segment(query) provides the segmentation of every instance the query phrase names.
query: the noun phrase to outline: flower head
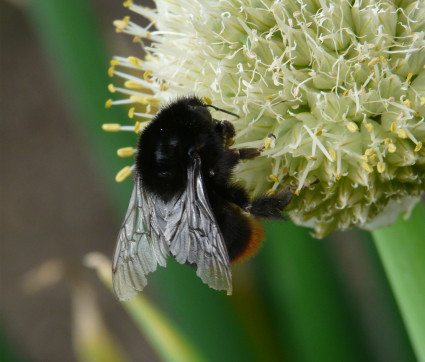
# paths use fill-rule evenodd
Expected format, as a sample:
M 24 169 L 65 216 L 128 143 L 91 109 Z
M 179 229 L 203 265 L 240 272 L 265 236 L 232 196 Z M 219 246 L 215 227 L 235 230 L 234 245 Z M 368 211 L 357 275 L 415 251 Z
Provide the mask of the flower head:
M 128 17 L 115 22 L 117 31 L 132 35 L 135 42 L 141 44 L 146 54 L 143 60 L 136 57 L 115 57 L 111 62 L 110 76 L 114 75 L 121 86 L 110 86 L 110 90 L 125 95 L 120 100 L 108 101 L 107 105 L 127 103 L 131 105 L 129 116 L 138 120 L 130 129 L 139 132 L 160 106 L 179 95 L 197 94 L 217 106 L 239 114 L 241 118 L 234 123 L 237 132 L 234 147 L 264 147 L 262 155 L 256 159 L 239 165 L 235 176 L 255 194 L 275 191 L 290 183 L 297 191 L 288 211 L 292 219 L 299 224 L 314 227 L 316 236 L 321 237 L 336 229 L 346 229 L 355 225 L 366 228 L 373 228 L 393 222 L 399 213 L 413 206 L 425 189 L 425 121 L 425 0 L 412 2 L 396 1 L 337 1 L 319 2 L 308 0 L 288 1 L 252 0 L 184 0 L 180 1 L 156 0 L 157 10 L 141 7 L 128 0 L 123 5 L 151 22 L 143 28 Z M 313 187 L 303 187 L 317 179 L 321 181 Z M 109 126 L 117 130 L 126 126 Z M 131 167 L 122 173 L 131 173 Z

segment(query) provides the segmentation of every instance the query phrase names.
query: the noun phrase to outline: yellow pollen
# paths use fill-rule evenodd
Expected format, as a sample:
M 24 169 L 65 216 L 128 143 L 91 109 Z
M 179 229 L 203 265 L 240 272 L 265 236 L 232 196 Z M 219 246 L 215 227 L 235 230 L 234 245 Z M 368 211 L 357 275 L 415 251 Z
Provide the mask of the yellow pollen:
M 113 84 L 112 83 L 108 85 L 108 89 L 111 93 L 115 93 L 116 91 L 116 90 Z
M 134 117 L 135 107 L 131 107 L 128 112 L 128 117 L 131 119 Z
M 377 57 L 373 58 L 368 64 L 369 67 L 371 67 L 377 64 L 378 62 L 379 64 L 380 59 Z
M 281 182 L 279 180 L 275 175 L 271 174 L 270 173 L 269 177 L 273 182 L 277 183 Z
M 384 172 L 386 167 L 385 163 L 381 162 L 378 162 L 377 165 L 377 169 L 378 173 L 382 173 Z
M 121 125 L 117 123 L 111 123 L 107 124 L 103 124 L 101 129 L 107 132 L 116 132 L 120 131 Z
M 388 152 L 390 153 L 394 153 L 396 151 L 396 147 L 393 143 L 389 143 L 391 144 L 388 144 Z
M 272 95 L 271 95 L 264 97 L 264 100 L 267 101 L 271 101 L 272 100 L 274 96 Z
M 376 153 L 372 154 L 370 157 L 369 155 L 369 160 L 373 162 L 374 161 L 376 161 L 377 157 L 378 157 Z
M 132 80 L 127 80 L 126 82 L 125 80 L 124 86 L 129 89 L 141 89 L 143 88 L 141 84 L 136 81 Z
M 302 190 L 298 189 L 297 190 L 296 189 L 294 193 L 297 197 L 298 196 L 300 195 L 300 191 Z
M 137 67 L 142 67 L 140 66 L 144 63 L 143 60 L 142 60 L 138 58 L 133 56 L 129 56 L 127 59 L 131 64 Z
M 406 80 L 407 83 L 409 83 L 413 76 L 413 73 L 408 73 Z
M 340 180 L 342 176 L 340 175 L 342 174 L 337 174 L 336 179 L 338 182 Z
M 203 100 L 206 104 L 211 105 L 212 103 L 212 101 L 209 97 L 205 96 L 204 95 Z
M 135 124 L 134 128 L 134 132 L 136 133 L 140 133 L 139 132 L 141 129 L 141 122 L 137 121 Z
M 269 134 L 266 138 L 264 144 L 264 148 L 265 150 L 269 150 L 270 148 L 274 148 L 275 144 L 275 142 L 274 142 L 276 138 L 273 134 Z
M 374 129 L 374 128 L 373 124 L 369 123 L 365 123 L 365 126 L 368 132 L 371 133 Z
M 308 156 L 307 159 L 309 160 L 313 160 L 313 161 L 317 160 L 317 157 L 315 156 Z
M 388 144 L 392 143 L 392 142 L 391 138 L 387 138 L 384 140 L 384 144 Z
M 151 37 L 151 33 L 148 31 L 147 30 L 145 37 L 148 39 Z
M 142 38 L 139 36 L 134 36 L 132 42 L 135 43 L 140 42 Z
M 133 1 L 131 0 L 126 0 L 123 4 L 123 6 L 129 8 L 132 4 L 133 6 Z
M 368 157 L 365 155 L 361 155 L 360 158 L 362 161 L 367 162 L 368 161 Z
M 155 59 L 154 58 L 152 55 L 148 54 L 145 55 L 145 60 L 147 61 L 151 61 Z
M 117 150 L 117 155 L 120 157 L 130 157 L 134 155 L 135 151 L 136 150 L 132 147 L 125 147 Z
M 387 59 L 383 56 L 381 55 L 379 58 L 380 61 L 384 63 L 387 63 Z
M 150 77 L 151 73 L 152 75 L 152 70 L 148 70 L 144 72 L 143 76 L 144 80 L 150 83 L 152 83 L 152 81 Z
M 422 146 L 422 142 L 419 141 L 416 145 L 415 149 L 414 150 L 415 152 L 419 152 L 421 150 Z
M 402 139 L 406 139 L 408 137 L 406 131 L 403 129 L 399 129 L 397 133 L 398 137 Z
M 317 136 L 321 136 L 323 132 L 323 130 L 322 126 L 319 126 L 319 127 L 315 134 Z
M 365 162 L 364 161 L 361 165 L 361 167 L 367 171 L 368 173 L 372 173 L 373 171 L 373 170 L 372 166 Z
M 403 104 L 409 108 L 411 108 L 411 101 L 407 99 L 403 101 Z
M 113 67 L 112 65 L 108 70 L 108 75 L 109 77 L 113 77 L 115 69 L 114 65 Z
M 395 122 L 392 122 L 390 128 L 391 132 L 395 132 L 397 129 L 397 122 L 393 121 Z
M 166 83 L 161 83 L 160 86 L 160 91 L 164 91 L 168 90 L 168 87 L 164 84 Z
M 337 155 L 335 150 L 331 149 L 330 151 L 329 149 L 329 153 L 331 157 L 333 160 L 334 161 L 338 160 L 337 159 Z
M 348 89 L 344 91 L 343 94 L 344 96 L 348 96 L 349 94 L 349 90 Z
M 144 105 L 153 103 L 155 104 L 159 103 L 159 99 L 152 97 L 131 96 L 130 96 L 130 99 L 135 102 L 139 103 L 144 104 Z
M 111 61 L 110 59 L 110 66 L 116 66 L 120 64 L 120 60 L 116 59 L 112 59 Z
M 112 99 L 108 99 L 105 103 L 105 108 L 107 109 L 111 107 L 112 105 L 112 101 L 113 103 Z
M 346 127 L 347 127 L 348 131 L 352 133 L 354 133 L 358 131 L 358 127 L 356 123 L 352 122 L 349 122 Z
M 367 148 L 369 149 L 366 149 L 364 154 L 368 157 L 369 157 L 374 154 L 374 150 L 371 148 Z
M 113 25 L 115 26 L 116 30 L 117 33 L 124 31 L 124 29 L 128 26 L 130 19 L 130 18 L 128 15 L 121 20 L 117 20 L 113 21 Z
M 121 182 L 125 180 L 125 179 L 131 175 L 132 171 L 130 166 L 126 166 L 118 172 L 115 178 L 116 182 Z

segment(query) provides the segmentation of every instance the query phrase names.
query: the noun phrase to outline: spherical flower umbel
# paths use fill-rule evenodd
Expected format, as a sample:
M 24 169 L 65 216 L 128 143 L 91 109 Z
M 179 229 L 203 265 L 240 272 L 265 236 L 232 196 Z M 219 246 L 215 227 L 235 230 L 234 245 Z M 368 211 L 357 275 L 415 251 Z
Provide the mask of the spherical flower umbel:
M 288 210 L 291 217 L 298 224 L 314 227 L 316 237 L 322 237 L 336 229 L 346 229 L 356 225 L 365 229 L 391 224 L 401 211 L 410 209 L 419 199 L 424 190 L 425 166 L 425 1 L 337 1 L 320 2 L 308 0 L 289 1 L 251 0 L 183 0 L 179 1 L 155 0 L 157 9 L 153 10 L 125 1 L 124 6 L 149 20 L 150 24 L 144 28 L 128 17 L 115 22 L 117 31 L 132 35 L 135 42 L 141 44 L 146 54 L 143 60 L 136 57 L 115 57 L 111 62 L 110 76 L 115 76 L 116 83 L 109 90 L 123 94 L 119 100 L 108 101 L 107 105 L 130 103 L 129 117 L 139 121 L 128 129 L 140 131 L 160 106 L 181 95 L 195 94 L 217 106 L 239 114 L 241 119 L 233 121 L 237 132 L 234 147 L 265 147 L 260 157 L 238 165 L 235 175 L 254 194 L 276 191 L 288 183 L 297 190 Z M 317 179 L 321 181 L 313 187 L 302 187 Z M 111 129 L 127 129 L 123 125 L 107 126 Z M 131 148 L 120 152 L 124 155 L 133 154 Z M 119 175 L 131 173 L 130 167 Z

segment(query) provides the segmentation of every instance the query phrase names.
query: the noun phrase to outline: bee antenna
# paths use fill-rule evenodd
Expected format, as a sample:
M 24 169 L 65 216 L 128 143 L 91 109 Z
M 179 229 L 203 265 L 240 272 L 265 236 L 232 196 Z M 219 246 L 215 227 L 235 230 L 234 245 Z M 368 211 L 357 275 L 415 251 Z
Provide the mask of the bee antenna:
M 227 114 L 231 115 L 237 118 L 237 119 L 241 118 L 236 114 L 234 113 L 217 107 L 213 105 L 207 104 L 203 105 L 205 107 L 210 107 L 218 111 L 220 111 Z

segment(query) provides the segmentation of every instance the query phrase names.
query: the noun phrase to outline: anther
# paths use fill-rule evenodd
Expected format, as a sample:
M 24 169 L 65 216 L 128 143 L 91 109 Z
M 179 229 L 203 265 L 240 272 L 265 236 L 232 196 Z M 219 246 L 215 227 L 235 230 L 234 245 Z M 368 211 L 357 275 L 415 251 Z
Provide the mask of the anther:
M 101 129 L 107 132 L 116 132 L 120 131 L 121 127 L 121 125 L 117 123 L 110 123 L 106 124 L 103 124 Z
M 125 147 L 117 150 L 117 155 L 120 157 L 130 157 L 134 155 L 136 150 L 135 148 L 131 147 Z
M 116 182 L 121 182 L 123 181 L 132 174 L 132 167 L 128 166 L 126 166 L 118 172 L 115 178 Z
M 112 101 L 113 103 L 112 99 L 108 99 L 105 103 L 105 108 L 107 109 L 111 107 L 112 105 Z
M 352 122 L 349 122 L 346 127 L 347 127 L 348 131 L 352 133 L 354 133 L 358 131 L 358 127 L 356 123 Z

